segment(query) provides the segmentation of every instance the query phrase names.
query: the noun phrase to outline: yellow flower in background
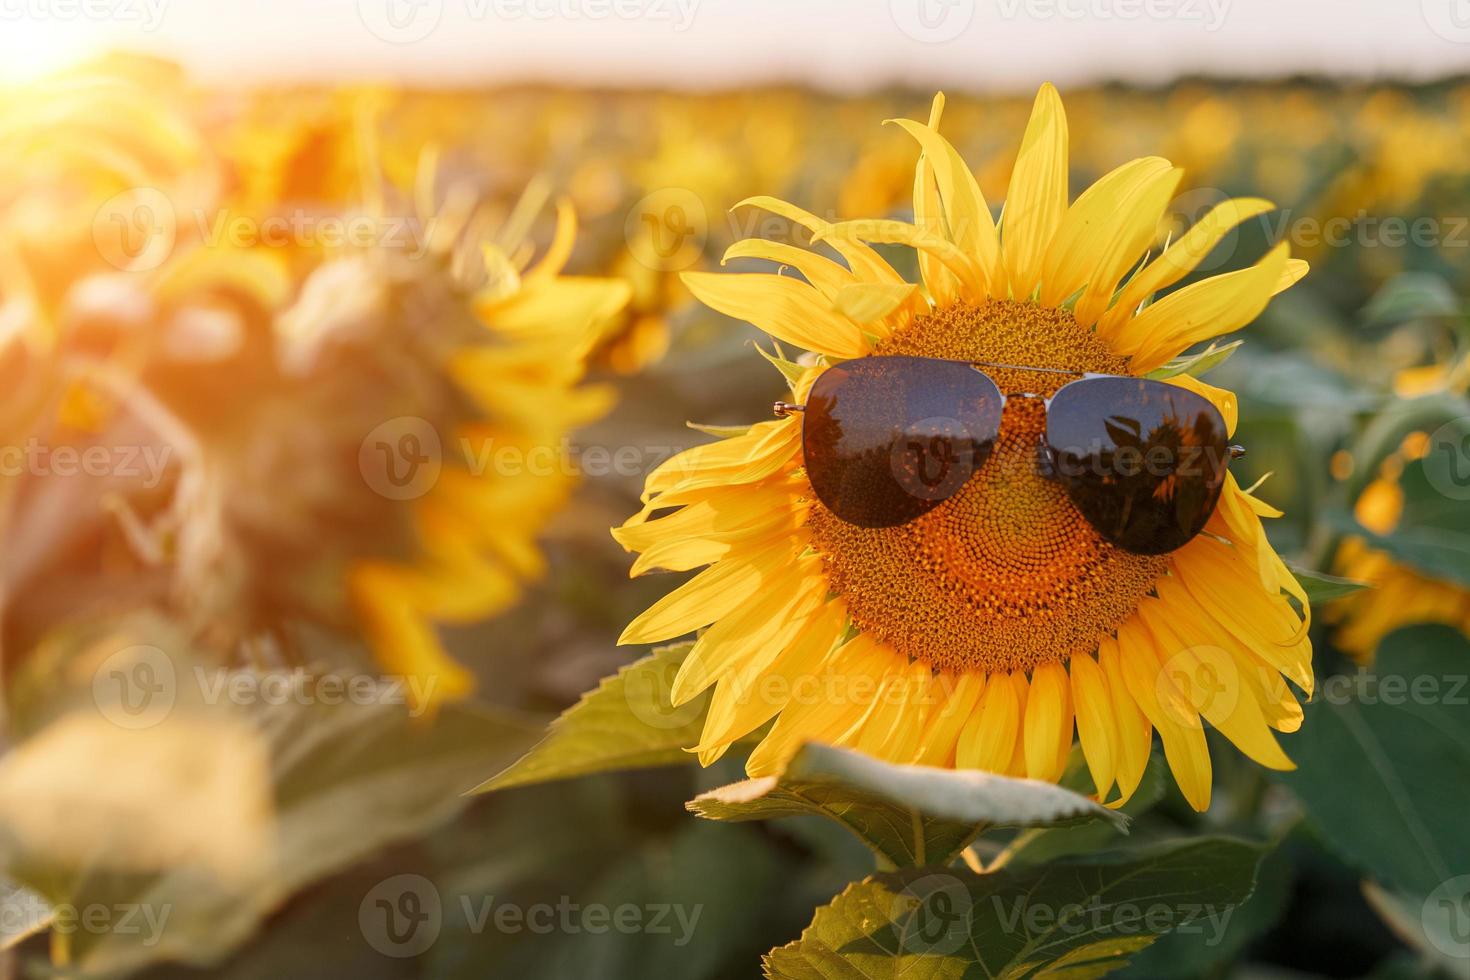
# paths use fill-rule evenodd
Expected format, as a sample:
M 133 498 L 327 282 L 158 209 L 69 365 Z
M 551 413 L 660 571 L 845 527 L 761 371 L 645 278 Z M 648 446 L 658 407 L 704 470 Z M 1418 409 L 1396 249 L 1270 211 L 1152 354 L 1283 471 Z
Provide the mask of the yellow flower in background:
M 583 383 L 590 354 L 630 292 L 619 280 L 564 275 L 577 230 L 570 206 L 558 207 L 554 233 L 537 235 L 549 194 L 538 180 L 508 209 L 463 174 L 447 180 L 432 146 L 395 145 L 395 159 L 413 151 L 419 167 L 406 183 L 383 175 L 378 98 L 370 91 L 343 93 L 262 145 L 263 126 L 244 126 L 226 155 L 216 156 L 183 92 L 179 73 L 157 62 L 123 60 L 57 79 L 53 98 L 0 104 L 0 166 L 13 180 L 0 199 L 0 289 L 7 343 L 22 336 L 26 387 L 5 405 L 6 444 L 65 445 L 77 451 L 139 446 L 159 463 L 154 473 L 59 480 L 40 472 L 7 476 L 0 493 L 18 502 L 8 546 L 8 640 L 25 650 L 59 627 L 100 614 L 95 595 L 128 595 L 130 608 L 158 609 L 224 663 L 310 663 L 331 653 L 320 632 L 368 646 L 385 671 L 402 676 L 418 710 L 467 693 L 472 677 L 444 651 L 440 629 L 482 621 L 508 608 L 543 568 L 537 537 L 578 479 L 565 443 L 571 430 L 608 410 L 610 391 Z M 274 235 L 214 234 L 217 219 L 254 233 L 277 221 Z M 351 166 L 321 168 L 322 155 Z M 332 228 L 356 229 L 345 241 Z
M 480 283 L 469 296 L 469 312 L 482 335 L 446 352 L 442 370 L 472 401 L 471 411 L 440 432 L 417 418 L 386 423 L 362 447 L 384 494 L 398 496 L 398 468 L 429 465 L 429 489 L 412 498 L 412 522 L 419 545 L 406 559 L 360 558 L 348 574 L 351 597 L 379 659 L 389 670 L 415 681 L 431 703 L 464 695 L 472 684 L 471 675 L 447 655 L 437 627 L 482 621 L 506 610 L 519 596 L 523 584 L 545 571 L 536 537 L 576 483 L 576 474 L 562 448 L 569 431 L 604 414 L 611 404 L 609 389 L 582 385 L 589 356 L 629 297 L 628 285 L 618 280 L 563 275 L 577 228 L 569 205 L 559 207 L 555 239 L 535 265 L 523 238 L 523 225 L 537 209 L 533 189 L 496 240 L 475 240 L 476 212 L 441 209 L 429 222 L 431 260 L 472 271 L 468 281 Z M 442 438 L 443 469 L 423 441 Z M 403 469 L 409 492 L 423 471 Z M 309 319 L 290 323 L 294 330 L 311 329 Z M 318 299 L 325 310 L 332 304 L 326 292 Z
M 1337 574 L 1372 586 L 1338 600 L 1328 610 L 1328 620 L 1336 625 L 1335 643 L 1359 662 L 1370 662 L 1383 638 L 1401 627 L 1421 623 L 1435 623 L 1455 627 L 1470 637 L 1470 590 L 1403 564 L 1360 538 L 1348 537 L 1337 547 L 1336 566 Z M 1430 447 L 1430 434 L 1423 432 L 1410 433 L 1396 451 L 1383 460 L 1374 479 L 1364 487 L 1353 507 L 1357 522 L 1376 535 L 1390 535 L 1402 522 L 1405 499 L 1399 480 L 1408 461 L 1423 459 Z M 1470 357 L 1456 363 L 1436 364 L 1401 371 L 1395 381 L 1395 393 L 1402 398 L 1413 398 L 1437 392 L 1464 392 L 1470 384 Z
M 636 558 L 632 571 L 705 569 L 629 624 L 621 642 L 652 643 L 703 630 L 673 682 L 676 703 L 714 688 L 698 753 L 705 765 L 774 717 L 774 725 L 747 762 L 751 775 L 771 774 L 805 740 L 850 746 L 890 761 L 986 770 L 1053 781 L 1061 776 L 1076 730 L 1099 797 L 1126 800 L 1139 786 L 1155 729 L 1184 796 L 1199 810 L 1210 803 L 1212 772 L 1201 715 L 1253 759 L 1275 769 L 1292 766 L 1271 733 L 1296 729 L 1303 712 L 1283 677 L 1310 694 L 1313 681 L 1304 592 L 1266 540 L 1260 518 L 1278 514 L 1229 478 L 1205 533 L 1163 557 L 1127 553 L 1104 541 L 1032 463 L 1043 420 L 1037 404 L 1008 407 L 991 459 L 957 494 L 913 522 L 894 528 L 866 529 L 841 521 L 816 500 L 804 471 L 799 421 L 773 420 L 673 458 L 647 478 L 643 509 L 613 534 Z M 701 302 L 812 353 L 788 368 L 798 402 L 828 366 L 862 356 L 902 354 L 1118 374 L 1146 375 L 1198 342 L 1240 329 L 1306 270 L 1279 245 L 1250 268 L 1194 283 L 1146 306 L 1153 295 L 1183 279 L 1234 226 L 1271 208 L 1258 198 L 1224 201 L 1149 263 L 1141 264 L 1182 173 L 1160 157 L 1140 158 L 1115 169 L 1069 204 L 1067 120 L 1054 87 L 1038 94 L 997 225 L 972 173 L 938 129 L 944 99 L 936 97 L 929 123 L 895 121 L 920 144 L 912 224 L 876 220 L 833 224 L 772 197 L 742 202 L 788 219 L 837 251 L 843 264 L 787 242 L 737 241 L 726 258 L 765 259 L 802 274 L 686 274 L 685 282 Z M 918 254 L 923 289 L 904 281 L 869 243 L 910 245 Z M 1210 400 L 1234 429 L 1234 395 L 1179 374 L 1170 381 Z M 1002 390 L 1046 390 L 1037 378 L 997 369 Z
M 176 239 L 180 214 L 214 201 L 224 180 L 217 162 L 191 118 L 192 101 L 177 67 L 143 57 L 115 57 L 82 66 L 26 87 L 0 91 L 0 271 L 7 287 L 0 296 L 0 321 L 8 325 L 0 339 L 8 340 L 14 324 L 27 325 L 27 339 L 43 347 L 55 343 L 69 290 L 88 275 L 152 271 L 166 260 Z

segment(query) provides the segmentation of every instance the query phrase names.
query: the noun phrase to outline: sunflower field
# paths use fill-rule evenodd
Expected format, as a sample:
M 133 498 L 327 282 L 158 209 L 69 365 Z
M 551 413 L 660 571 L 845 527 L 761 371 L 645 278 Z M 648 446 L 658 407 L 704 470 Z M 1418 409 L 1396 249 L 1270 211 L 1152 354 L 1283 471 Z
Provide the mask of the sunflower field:
M 1021 94 L 894 89 L 852 96 L 779 85 L 692 92 L 564 87 L 214 86 L 163 59 L 116 54 L 0 90 L 0 649 L 3 655 L 0 851 L 3 977 L 681 978 L 1468 978 L 1470 961 L 1470 83 L 1181 80 L 1161 87 L 1043 85 Z

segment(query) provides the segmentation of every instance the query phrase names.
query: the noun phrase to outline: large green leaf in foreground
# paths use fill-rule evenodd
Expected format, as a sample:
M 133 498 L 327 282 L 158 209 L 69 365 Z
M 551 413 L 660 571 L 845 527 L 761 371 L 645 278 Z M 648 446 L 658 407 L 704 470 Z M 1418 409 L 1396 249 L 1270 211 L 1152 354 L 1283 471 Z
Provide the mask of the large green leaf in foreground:
M 948 864 L 980 833 L 991 827 L 1041 827 L 1091 820 L 1109 821 L 1118 829 L 1126 828 L 1126 817 L 1074 792 L 1052 784 L 985 773 L 886 763 L 850 750 L 810 744 L 798 751 L 780 776 L 749 779 L 703 794 L 688 805 L 695 814 L 712 819 L 738 821 L 818 814 L 842 823 L 892 866 L 905 867 Z
M 555 720 L 545 738 L 512 766 L 476 788 L 477 793 L 610 771 L 673 765 L 694 761 L 687 749 L 699 742 L 709 698 L 707 692 L 678 707 L 670 702 L 671 683 L 692 644 L 687 643 L 660 648 L 608 678 Z
M 1111 973 L 1159 936 L 1172 931 L 1196 931 L 1220 939 L 1235 908 L 1250 896 L 1262 849 L 1234 839 L 1206 838 L 1163 845 L 1112 863 L 1066 862 L 1025 870 L 1004 870 L 982 875 L 962 869 L 918 869 L 878 875 L 851 886 L 818 914 L 799 940 L 769 953 L 764 966 L 772 980 L 857 980 L 902 977 L 906 980 L 957 980 L 961 978 L 1023 978 L 1081 980 Z
M 1453 877 L 1470 873 L 1470 833 L 1466 833 L 1470 797 L 1470 641 L 1446 627 L 1420 626 L 1395 632 L 1382 643 L 1375 668 L 1356 676 L 1324 679 L 1300 730 L 1286 745 L 1298 769 L 1276 775 L 1302 799 L 1314 824 L 1341 858 L 1386 885 L 1425 897 Z

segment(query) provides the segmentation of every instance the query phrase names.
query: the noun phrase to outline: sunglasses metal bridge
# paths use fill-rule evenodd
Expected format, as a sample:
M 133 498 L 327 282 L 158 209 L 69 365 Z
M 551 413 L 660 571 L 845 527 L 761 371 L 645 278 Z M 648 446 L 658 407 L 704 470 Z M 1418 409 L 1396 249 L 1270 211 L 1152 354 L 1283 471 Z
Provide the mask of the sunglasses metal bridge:
M 984 361 L 965 361 L 969 366 L 1008 370 L 1064 375 L 1080 379 L 1092 377 L 1113 377 L 1110 375 L 1063 369 Z M 773 404 L 773 414 L 778 418 L 785 418 L 795 413 L 805 412 L 806 405 L 777 400 Z M 1042 400 L 1044 404 L 1049 405 L 1053 397 L 1031 392 L 1001 392 L 1002 398 L 1007 399 L 1014 397 Z M 1246 454 L 1246 449 L 1242 446 L 1233 444 L 1227 447 L 1231 460 L 1242 459 Z

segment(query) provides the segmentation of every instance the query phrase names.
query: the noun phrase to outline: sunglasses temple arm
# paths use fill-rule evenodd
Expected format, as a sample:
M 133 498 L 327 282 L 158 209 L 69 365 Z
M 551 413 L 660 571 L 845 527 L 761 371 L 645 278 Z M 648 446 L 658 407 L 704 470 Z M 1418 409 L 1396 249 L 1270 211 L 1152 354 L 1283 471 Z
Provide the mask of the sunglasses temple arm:
M 789 417 L 792 413 L 805 412 L 806 406 L 802 404 L 794 404 L 781 401 L 776 401 L 773 405 L 773 413 L 778 418 L 784 418 Z

